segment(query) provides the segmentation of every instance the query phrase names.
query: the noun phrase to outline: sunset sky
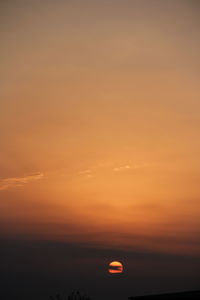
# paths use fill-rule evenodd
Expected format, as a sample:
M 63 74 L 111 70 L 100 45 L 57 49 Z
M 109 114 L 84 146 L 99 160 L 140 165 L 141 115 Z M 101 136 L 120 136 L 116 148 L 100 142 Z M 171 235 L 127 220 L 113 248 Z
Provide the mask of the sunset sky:
M 65 0 L 12 0 L 8 1 L 2 0 L 0 4 L 1 66 L 0 95 L 0 240 L 4 249 L 16 249 L 15 253 L 29 244 L 32 252 L 38 243 L 46 245 L 36 250 L 39 267 L 44 264 L 41 252 L 48 248 L 50 258 L 54 247 L 58 257 L 66 245 L 66 257 L 74 258 L 80 269 L 93 268 L 94 261 L 99 269 L 111 260 L 123 259 L 130 269 L 128 282 L 123 276 L 124 286 L 128 287 L 133 277 L 140 282 L 137 293 L 156 291 L 156 273 L 154 283 L 149 284 L 147 278 L 152 277 L 149 265 L 155 262 L 162 268 L 171 257 L 173 261 L 169 274 L 173 273 L 178 283 L 176 287 L 166 279 L 162 289 L 183 288 L 199 288 L 200 250 L 200 78 L 200 2 L 196 0 Z M 6 254 L 0 261 L 10 261 L 14 272 L 37 273 L 32 267 L 22 271 L 12 254 Z M 175 272 L 175 257 L 182 257 L 182 267 L 185 271 L 185 277 Z M 60 262 L 55 267 L 58 273 L 67 265 Z M 74 257 L 72 249 L 79 249 L 82 256 Z M 26 261 L 33 262 L 31 253 Z M 5 263 L 4 272 L 10 274 Z M 139 257 L 133 258 L 131 253 L 136 253 Z M 135 287 L 132 282 L 132 295 Z M 151 257 L 146 258 L 145 253 Z

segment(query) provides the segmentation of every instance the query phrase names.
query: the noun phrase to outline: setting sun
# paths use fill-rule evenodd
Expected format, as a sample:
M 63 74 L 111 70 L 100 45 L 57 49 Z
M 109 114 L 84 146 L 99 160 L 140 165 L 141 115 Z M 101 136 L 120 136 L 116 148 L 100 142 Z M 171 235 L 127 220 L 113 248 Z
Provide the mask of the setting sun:
M 110 263 L 109 266 L 109 273 L 114 274 L 118 273 L 122 273 L 123 271 L 123 267 L 122 263 L 117 261 L 114 261 Z

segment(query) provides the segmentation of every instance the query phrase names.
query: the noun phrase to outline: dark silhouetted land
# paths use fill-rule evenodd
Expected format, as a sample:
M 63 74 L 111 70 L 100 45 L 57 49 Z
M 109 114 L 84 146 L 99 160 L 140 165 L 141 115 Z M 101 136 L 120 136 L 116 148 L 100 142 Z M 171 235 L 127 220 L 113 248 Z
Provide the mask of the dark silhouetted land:
M 186 292 L 176 293 L 172 293 L 156 295 L 139 296 L 133 297 L 129 297 L 130 300 L 143 299 L 200 299 L 200 291 L 188 291 Z

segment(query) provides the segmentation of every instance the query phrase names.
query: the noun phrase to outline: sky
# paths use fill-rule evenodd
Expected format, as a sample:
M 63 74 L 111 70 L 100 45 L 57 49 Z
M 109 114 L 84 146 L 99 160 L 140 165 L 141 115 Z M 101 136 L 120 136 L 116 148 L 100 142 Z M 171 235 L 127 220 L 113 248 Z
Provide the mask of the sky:
M 200 193 L 199 189 L 200 173 L 200 114 L 199 88 L 200 80 L 200 23 L 199 19 L 200 5 L 198 0 L 84 0 L 52 0 L 0 0 L 1 66 L 0 81 L 0 261 L 3 268 L 0 272 L 5 300 L 13 297 L 17 300 L 28 296 L 32 300 L 46 299 L 56 291 L 67 292 L 75 288 L 85 289 L 95 299 L 125 299 L 129 296 L 142 294 L 200 288 Z M 121 260 L 124 265 L 124 274 L 108 275 L 108 264 L 113 260 Z

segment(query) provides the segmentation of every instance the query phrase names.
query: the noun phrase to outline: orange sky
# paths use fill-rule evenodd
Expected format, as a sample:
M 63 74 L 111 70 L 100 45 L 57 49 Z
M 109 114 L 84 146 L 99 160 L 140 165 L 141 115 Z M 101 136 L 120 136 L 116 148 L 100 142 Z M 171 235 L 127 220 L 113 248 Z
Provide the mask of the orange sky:
M 0 128 L 0 234 L 66 240 L 89 243 L 103 247 L 107 245 L 129 249 L 138 248 L 170 252 L 199 253 L 200 247 L 198 240 L 200 224 L 200 193 L 199 189 L 200 171 L 200 154 L 199 49 L 200 44 L 198 15 L 195 8 L 198 3 L 191 1 L 83 1 L 17 1 L 1 2 L 1 27 L 0 31 L 3 48 L 1 57 Z

